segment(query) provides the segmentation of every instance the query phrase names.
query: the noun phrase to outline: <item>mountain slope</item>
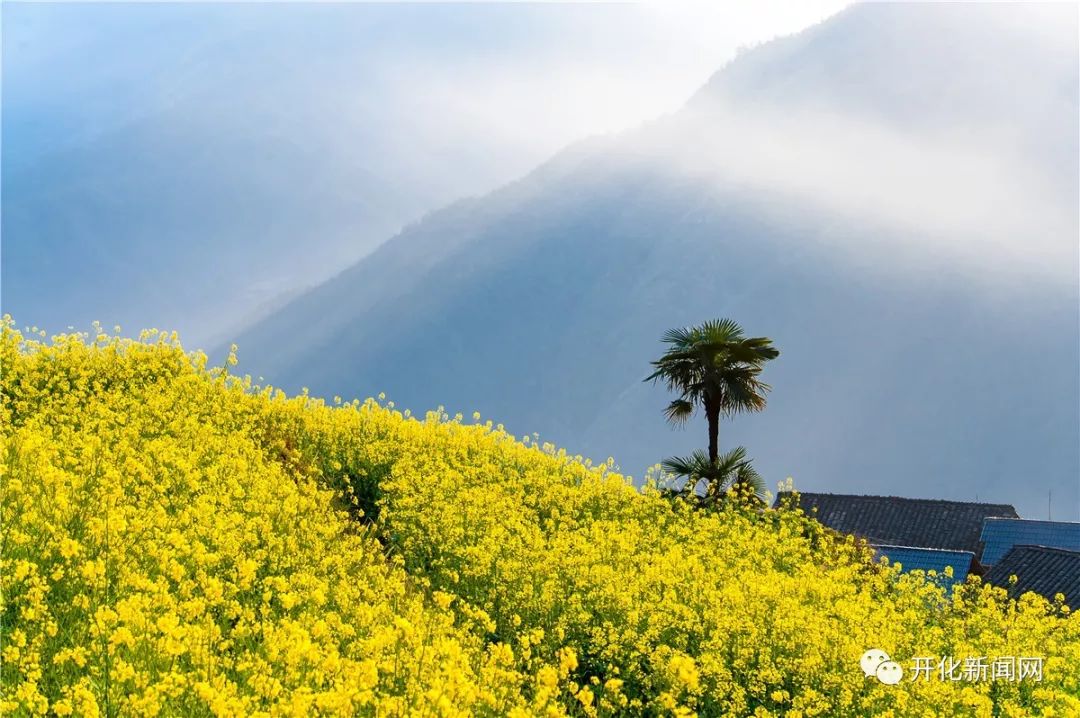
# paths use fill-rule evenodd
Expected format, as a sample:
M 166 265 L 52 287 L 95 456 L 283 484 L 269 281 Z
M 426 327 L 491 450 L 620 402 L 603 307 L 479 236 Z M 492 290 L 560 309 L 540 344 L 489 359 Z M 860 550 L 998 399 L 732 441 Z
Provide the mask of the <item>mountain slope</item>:
M 745 443 L 769 480 L 792 475 L 803 489 L 1008 500 L 1028 515 L 1045 515 L 1047 492 L 1053 490 L 1055 518 L 1078 518 L 1078 355 L 1077 234 L 1075 8 L 1033 11 L 1011 6 L 872 5 L 855 7 L 806 32 L 748 51 L 713 78 L 683 110 L 639 130 L 577 144 L 521 180 L 481 199 L 458 203 L 407 229 L 366 259 L 240 335 L 242 368 L 289 388 L 304 386 L 321 395 L 365 396 L 384 391 L 401 406 L 419 410 L 435 406 L 496 417 L 515 433 L 533 432 L 598 459 L 611 454 L 635 476 L 664 456 L 701 445 L 700 427 L 672 434 L 662 422 L 663 391 L 641 384 L 664 328 L 726 315 L 775 340 L 783 355 L 767 372 L 775 391 L 766 413 L 721 426 L 721 444 Z
M 531 166 L 572 129 L 558 129 L 540 142 L 489 129 L 528 111 L 532 100 L 482 113 L 494 91 L 475 67 L 509 70 L 475 59 L 489 53 L 515 58 L 535 52 L 545 43 L 511 27 L 534 19 L 546 34 L 556 32 L 555 13 L 543 8 L 506 12 L 487 7 L 417 8 L 402 5 L 84 4 L 5 7 L 3 30 L 2 284 L 4 309 L 26 323 L 57 331 L 70 325 L 86 329 L 93 320 L 130 327 L 169 326 L 200 346 L 219 340 L 286 293 L 317 284 L 358 259 L 426 210 L 496 187 Z M 473 40 L 484 26 L 507 29 L 490 35 L 491 42 Z

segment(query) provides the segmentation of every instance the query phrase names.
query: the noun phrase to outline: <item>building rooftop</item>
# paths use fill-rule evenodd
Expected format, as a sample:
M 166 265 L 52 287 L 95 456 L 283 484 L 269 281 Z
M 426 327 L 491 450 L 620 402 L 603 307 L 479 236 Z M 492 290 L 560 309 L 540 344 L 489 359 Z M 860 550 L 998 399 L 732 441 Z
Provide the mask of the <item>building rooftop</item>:
M 1052 600 L 1057 592 L 1065 595 L 1065 603 L 1071 608 L 1080 606 L 1080 552 L 1040 546 L 1015 545 L 990 570 L 983 579 L 987 582 L 1005 588 L 1014 599 L 1030 590 Z M 1013 574 L 1018 578 L 1015 585 L 1009 586 L 1009 579 Z
M 963 582 L 970 570 L 975 555 L 968 551 L 957 551 L 915 547 L 882 545 L 874 547 L 878 554 L 888 557 L 890 563 L 900 563 L 904 572 L 916 570 L 937 572 L 939 581 L 946 586 L 951 586 L 954 582 Z M 952 566 L 953 578 L 945 578 L 945 568 Z
M 985 565 L 992 565 L 1001 560 L 1014 545 L 1041 546 L 1080 551 L 1080 522 L 1061 522 L 989 517 L 984 523 L 981 537 L 984 547 L 981 562 Z
M 897 497 L 810 493 L 798 493 L 798 504 L 806 513 L 832 529 L 862 537 L 873 545 L 939 549 L 970 552 L 978 560 L 982 554 L 981 534 L 984 520 L 991 517 L 1019 518 L 1012 505 Z M 784 501 L 790 494 L 782 491 L 777 498 L 777 503 Z

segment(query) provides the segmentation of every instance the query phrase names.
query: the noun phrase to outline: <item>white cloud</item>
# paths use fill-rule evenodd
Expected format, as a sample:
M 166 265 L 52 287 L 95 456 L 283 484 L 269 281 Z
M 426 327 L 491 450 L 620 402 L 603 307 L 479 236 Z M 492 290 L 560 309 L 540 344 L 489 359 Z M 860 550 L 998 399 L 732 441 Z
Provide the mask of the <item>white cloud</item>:
M 436 122 L 430 132 L 451 143 L 472 142 L 479 153 L 494 155 L 505 169 L 501 180 L 511 179 L 578 139 L 632 128 L 678 109 L 719 69 L 740 50 L 800 30 L 843 8 L 848 2 L 822 2 L 707 3 L 662 2 L 607 6 L 595 12 L 568 12 L 536 28 L 537 42 L 522 50 L 498 55 L 414 58 L 382 67 L 383 85 L 401 88 L 394 102 L 403 113 L 426 115 Z
M 844 251 L 869 252 L 899 263 L 897 240 L 909 251 L 922 247 L 919 257 L 930 256 L 977 273 L 989 270 L 1032 272 L 1063 281 L 1076 282 L 1077 215 L 1075 202 L 1063 201 L 1060 187 L 1014 147 L 997 145 L 998 135 L 969 128 L 962 132 L 927 132 L 905 131 L 858 117 L 813 110 L 794 111 L 744 107 L 734 112 L 715 108 L 706 116 L 679 119 L 681 132 L 695 140 L 673 151 L 667 138 L 672 127 L 657 127 L 666 136 L 663 145 L 646 145 L 656 158 L 673 170 L 725 187 L 742 187 L 772 198 L 887 230 L 880 236 L 869 230 L 857 234 L 857 245 L 841 247 Z

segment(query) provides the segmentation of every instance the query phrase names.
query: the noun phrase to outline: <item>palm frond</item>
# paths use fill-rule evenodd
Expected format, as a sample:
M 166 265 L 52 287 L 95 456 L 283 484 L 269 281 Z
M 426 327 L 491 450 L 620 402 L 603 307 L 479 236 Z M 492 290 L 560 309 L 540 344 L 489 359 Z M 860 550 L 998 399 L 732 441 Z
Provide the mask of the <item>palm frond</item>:
M 666 330 L 662 338 L 662 342 L 671 345 L 676 349 L 688 347 L 694 343 L 696 335 L 695 329 L 691 327 L 683 327 Z
M 755 378 L 760 370 L 736 370 L 720 377 L 720 390 L 723 397 L 722 408 L 725 414 L 732 415 L 744 412 L 755 412 L 763 410 L 767 403 L 767 395 L 771 390 L 771 386 Z
M 661 461 L 661 466 L 664 471 L 675 476 L 682 477 L 696 481 L 706 477 L 710 470 L 711 463 L 706 453 L 698 449 L 689 456 L 683 457 L 670 457 Z
M 747 460 L 738 470 L 732 483 L 732 488 L 739 487 L 748 487 L 758 499 L 764 499 L 766 491 L 766 487 L 765 480 Z
M 745 447 L 738 446 L 720 455 L 717 459 L 717 466 L 720 467 L 727 473 L 734 471 L 740 466 L 748 461 L 747 454 Z
M 743 330 L 739 324 L 730 319 L 723 318 L 704 321 L 697 329 L 701 340 L 712 343 L 735 343 L 744 339 Z
M 745 447 L 739 446 L 721 454 L 715 462 L 710 461 L 705 451 L 697 450 L 688 456 L 668 458 L 661 462 L 662 469 L 668 474 L 686 479 L 678 493 L 697 496 L 707 505 L 720 501 L 734 489 L 745 488 L 753 492 L 759 499 L 764 497 L 766 487 L 764 480 L 752 465 Z M 705 485 L 702 495 L 697 494 L 697 488 L 703 481 Z
M 674 425 L 679 426 L 685 425 L 695 411 L 695 403 L 681 398 L 672 401 L 665 410 L 665 418 Z

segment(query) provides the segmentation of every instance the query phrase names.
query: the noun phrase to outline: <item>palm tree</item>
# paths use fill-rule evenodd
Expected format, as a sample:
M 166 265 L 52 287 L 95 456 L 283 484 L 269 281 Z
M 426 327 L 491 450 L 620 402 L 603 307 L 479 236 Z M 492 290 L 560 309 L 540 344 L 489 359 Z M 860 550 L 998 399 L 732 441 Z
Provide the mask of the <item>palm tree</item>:
M 765 408 L 767 394 L 771 387 L 758 378 L 765 363 L 780 355 L 768 337 L 746 337 L 738 323 L 728 319 L 717 319 L 692 327 L 672 329 L 666 332 L 661 340 L 670 346 L 661 358 L 651 363 L 655 370 L 644 381 L 663 381 L 669 389 L 680 394 L 665 409 L 666 418 L 675 425 L 684 425 L 700 406 L 708 423 L 708 448 L 707 463 L 698 467 L 700 476 L 718 477 L 720 458 L 718 444 L 719 422 L 722 415 L 731 416 L 743 412 L 756 412 Z M 689 465 L 678 464 L 686 459 L 668 459 L 673 466 L 689 469 Z M 677 472 L 687 476 L 692 474 Z
M 666 472 L 679 476 L 685 476 L 686 480 L 680 489 L 670 492 L 698 499 L 702 505 L 711 505 L 718 502 L 730 489 L 742 487 L 759 497 L 763 497 L 765 490 L 764 480 L 753 467 L 744 447 L 739 446 L 725 453 L 712 462 L 702 450 L 697 450 L 687 457 L 674 457 L 664 460 L 661 465 Z M 702 493 L 697 492 L 703 481 L 705 483 Z

